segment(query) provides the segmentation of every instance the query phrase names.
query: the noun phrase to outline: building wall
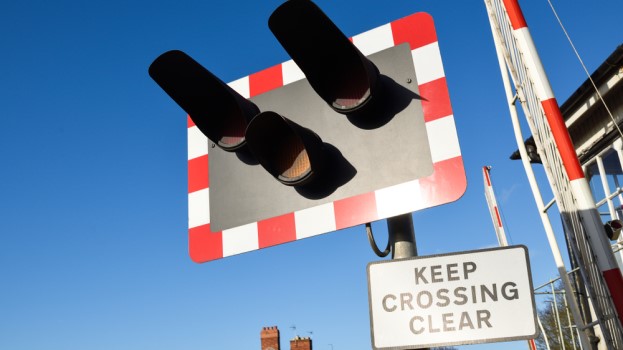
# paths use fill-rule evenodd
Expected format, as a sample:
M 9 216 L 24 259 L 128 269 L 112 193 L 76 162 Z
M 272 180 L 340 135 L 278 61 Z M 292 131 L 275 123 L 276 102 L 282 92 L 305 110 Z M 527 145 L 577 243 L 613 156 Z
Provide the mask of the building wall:
M 260 334 L 261 344 L 261 350 L 280 350 L 280 336 L 278 328 L 275 325 L 270 327 L 263 327 Z
M 277 326 L 273 326 L 269 327 L 263 327 L 260 333 L 261 345 L 261 350 L 280 350 L 280 334 Z M 312 341 L 310 337 L 301 337 L 297 336 L 290 341 L 290 350 L 312 350 Z
M 298 337 L 298 336 L 291 340 L 290 341 L 290 350 L 312 350 L 312 343 L 311 338 L 307 337 L 305 338 Z

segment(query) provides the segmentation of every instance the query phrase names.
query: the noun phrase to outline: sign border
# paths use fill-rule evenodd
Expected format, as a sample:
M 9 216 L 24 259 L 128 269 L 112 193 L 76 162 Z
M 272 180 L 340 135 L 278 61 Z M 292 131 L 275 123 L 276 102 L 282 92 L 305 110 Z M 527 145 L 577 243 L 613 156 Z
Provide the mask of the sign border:
M 425 98 L 422 104 L 433 164 L 433 174 L 426 177 L 303 210 L 217 232 L 210 231 L 208 151 L 210 147 L 208 140 L 188 118 L 188 179 L 189 253 L 192 260 L 201 263 L 350 227 L 452 202 L 460 198 L 466 190 L 466 177 L 433 19 L 428 13 L 418 12 L 352 37 L 353 42 L 365 56 L 404 43 L 410 44 L 420 95 Z M 304 73 L 290 60 L 229 83 L 231 87 L 243 96 L 249 98 L 304 78 Z

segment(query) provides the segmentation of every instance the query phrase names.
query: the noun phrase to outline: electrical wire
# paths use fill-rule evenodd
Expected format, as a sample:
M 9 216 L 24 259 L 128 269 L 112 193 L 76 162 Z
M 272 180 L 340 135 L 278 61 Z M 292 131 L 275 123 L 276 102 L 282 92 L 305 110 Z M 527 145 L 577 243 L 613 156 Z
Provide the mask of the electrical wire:
M 572 41 L 560 18 L 551 1 L 552 0 L 547 0 L 550 7 L 560 26 L 571 46 L 582 67 L 591 83 L 597 95 L 604 106 L 620 136 L 623 138 L 623 134 L 610 109 L 603 98 L 599 90 L 587 69 L 580 55 Z
M 390 246 L 390 242 L 388 239 L 387 245 L 384 251 L 382 252 L 381 252 L 376 243 L 373 234 L 371 226 L 371 223 L 366 223 L 365 226 L 369 242 L 373 250 L 377 256 L 381 257 L 385 257 L 389 254 L 391 250 Z

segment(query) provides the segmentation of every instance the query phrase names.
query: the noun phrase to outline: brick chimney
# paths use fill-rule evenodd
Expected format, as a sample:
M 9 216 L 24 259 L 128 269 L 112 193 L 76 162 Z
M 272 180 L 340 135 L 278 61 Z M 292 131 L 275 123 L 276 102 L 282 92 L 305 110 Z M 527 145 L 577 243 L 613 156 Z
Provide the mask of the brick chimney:
M 307 337 L 301 338 L 303 337 L 296 336 L 295 338 L 290 341 L 290 350 L 312 350 L 312 342 L 311 338 Z
M 261 340 L 261 350 L 280 350 L 280 338 L 279 331 L 276 325 L 269 327 L 263 327 L 263 328 L 260 334 Z

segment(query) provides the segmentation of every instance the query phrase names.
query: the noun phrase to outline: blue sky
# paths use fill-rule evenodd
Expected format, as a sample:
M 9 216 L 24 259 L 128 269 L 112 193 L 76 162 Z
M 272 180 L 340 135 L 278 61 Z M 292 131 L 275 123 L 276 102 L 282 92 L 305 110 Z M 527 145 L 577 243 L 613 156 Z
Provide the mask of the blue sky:
M 0 349 L 258 349 L 261 327 L 278 325 L 282 335 L 282 349 L 290 349 L 286 341 L 296 335 L 313 337 L 315 350 L 370 349 L 366 264 L 380 259 L 372 252 L 362 226 L 202 264 L 192 263 L 187 252 L 186 116 L 147 75 L 147 67 L 162 51 L 183 49 L 225 81 L 231 81 L 289 59 L 267 28 L 267 17 L 282 1 L 90 1 L 63 0 L 54 2 L 28 1 L 4 3 L 0 12 L 0 155 L 3 163 L 0 186 Z M 507 159 L 516 148 L 484 3 L 480 1 L 443 2 L 439 1 L 339 1 L 317 0 L 318 4 L 349 37 L 416 12 L 428 12 L 434 18 L 468 181 L 467 193 L 458 201 L 413 214 L 419 255 L 446 253 L 497 246 L 497 242 L 484 199 L 481 167 L 489 164 L 511 243 L 529 246 L 534 285 L 540 285 L 558 274 L 520 162 Z M 623 40 L 623 3 L 619 0 L 581 1 L 553 1 L 589 71 L 593 71 Z M 545 0 L 520 3 L 560 104 L 587 78 Z M 500 343 L 460 347 L 467 349 L 500 349 Z M 384 221 L 375 224 L 377 239 L 385 240 Z M 504 349 L 525 349 L 525 341 L 504 344 Z M 545 201 L 552 199 L 544 184 Z M 551 220 L 559 226 L 556 214 Z

